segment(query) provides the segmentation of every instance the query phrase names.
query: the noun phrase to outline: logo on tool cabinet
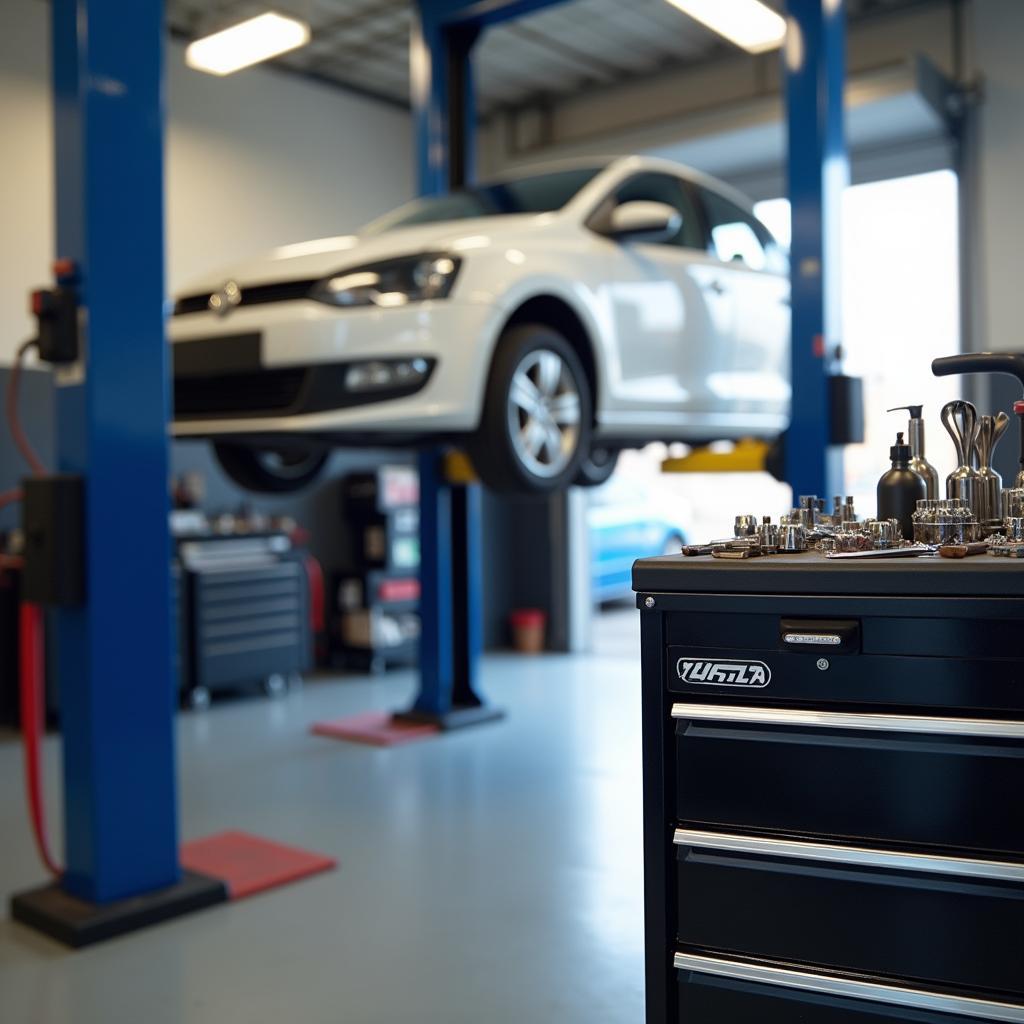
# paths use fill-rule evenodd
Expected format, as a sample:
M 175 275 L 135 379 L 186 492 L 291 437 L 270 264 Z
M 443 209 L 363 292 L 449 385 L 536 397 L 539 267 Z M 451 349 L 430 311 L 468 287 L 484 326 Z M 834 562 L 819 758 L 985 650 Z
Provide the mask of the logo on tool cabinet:
M 677 673 L 681 681 L 694 684 L 756 688 L 763 688 L 769 685 L 771 678 L 770 668 L 765 663 L 757 661 L 715 661 L 680 658 L 677 662 Z

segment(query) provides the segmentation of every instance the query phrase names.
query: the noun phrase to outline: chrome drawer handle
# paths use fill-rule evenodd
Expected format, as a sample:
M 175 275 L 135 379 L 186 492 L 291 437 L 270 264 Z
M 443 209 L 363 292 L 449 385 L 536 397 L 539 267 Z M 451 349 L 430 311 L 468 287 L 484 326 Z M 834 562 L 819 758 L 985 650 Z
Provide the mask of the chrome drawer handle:
M 969 719 L 928 716 L 907 716 L 869 713 L 863 714 L 768 708 L 719 706 L 688 704 L 672 704 L 671 718 L 751 724 L 778 725 L 874 731 L 922 733 L 974 737 L 1024 739 L 1024 722 L 986 719 Z
M 679 828 L 674 831 L 674 845 L 732 852 L 811 860 L 857 866 L 864 866 L 1014 882 L 1024 882 L 1024 864 L 890 851 L 760 837 L 740 836 Z
M 788 645 L 840 646 L 843 638 L 836 634 L 820 633 L 821 634 L 809 633 L 788 632 L 783 635 L 783 641 Z
M 939 994 L 901 987 L 814 974 L 762 965 L 735 962 L 722 959 L 677 952 L 674 957 L 674 968 L 716 976 L 880 1003 L 972 1017 L 987 1021 L 1024 1023 L 1024 1006 L 993 1002 L 974 998 Z

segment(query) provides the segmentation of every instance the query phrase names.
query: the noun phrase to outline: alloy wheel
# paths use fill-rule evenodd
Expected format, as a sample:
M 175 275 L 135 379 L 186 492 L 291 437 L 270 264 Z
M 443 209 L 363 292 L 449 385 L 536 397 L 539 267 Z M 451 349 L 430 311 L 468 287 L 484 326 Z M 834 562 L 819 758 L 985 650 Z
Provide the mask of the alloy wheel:
M 580 435 L 581 400 L 578 385 L 570 368 L 557 352 L 541 348 L 529 352 L 520 362 L 513 374 L 508 396 L 508 425 L 515 453 L 523 465 L 536 476 L 549 479 L 563 472 L 576 454 Z

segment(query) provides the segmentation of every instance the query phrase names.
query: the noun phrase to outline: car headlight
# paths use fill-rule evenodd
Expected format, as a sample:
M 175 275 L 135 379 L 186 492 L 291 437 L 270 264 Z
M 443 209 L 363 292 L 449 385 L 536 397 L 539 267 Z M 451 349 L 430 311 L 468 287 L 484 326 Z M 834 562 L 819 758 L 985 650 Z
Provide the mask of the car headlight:
M 317 282 L 309 293 L 312 299 L 342 307 L 352 307 L 372 305 L 385 308 L 402 306 L 415 302 L 446 298 L 452 289 L 461 264 L 459 259 L 443 254 L 428 254 L 383 262 L 343 271 Z

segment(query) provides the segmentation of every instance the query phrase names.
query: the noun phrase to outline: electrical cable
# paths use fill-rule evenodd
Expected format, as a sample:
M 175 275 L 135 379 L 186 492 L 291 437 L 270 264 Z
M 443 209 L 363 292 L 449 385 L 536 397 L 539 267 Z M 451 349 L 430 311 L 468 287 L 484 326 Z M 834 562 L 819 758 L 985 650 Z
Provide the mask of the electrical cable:
M 49 872 L 59 878 L 63 873 L 50 852 L 42 787 L 41 749 L 44 726 L 44 689 L 45 667 L 43 623 L 43 611 L 39 606 L 28 602 L 22 602 L 20 610 L 20 684 L 21 722 L 25 753 L 26 791 L 34 837 L 40 857 Z
M 26 452 L 31 456 L 28 460 L 35 474 L 45 470 L 24 434 L 18 416 L 17 401 L 22 361 L 29 348 L 37 344 L 36 339 L 31 339 L 18 348 L 15 363 L 11 370 L 7 391 L 7 416 L 13 439 L 24 456 Z M 0 492 L 0 509 L 23 500 L 23 492 L 18 487 Z M 22 442 L 26 448 L 21 448 Z
M 42 461 L 38 456 L 24 431 L 20 421 L 18 405 L 20 382 L 24 359 L 30 349 L 38 345 L 37 339 L 29 339 L 17 349 L 15 360 L 9 375 L 6 392 L 6 414 L 8 425 L 13 441 L 34 475 L 44 475 L 47 471 Z M 20 489 L 16 488 L 0 492 L 0 509 L 8 505 L 22 500 L 23 495 Z
M 7 384 L 6 403 L 7 420 L 11 435 L 17 448 L 35 475 L 44 475 L 47 471 L 45 466 L 39 458 L 21 425 L 18 412 L 18 394 L 24 359 L 30 349 L 37 346 L 37 339 L 29 339 L 18 348 L 14 364 L 11 369 Z

